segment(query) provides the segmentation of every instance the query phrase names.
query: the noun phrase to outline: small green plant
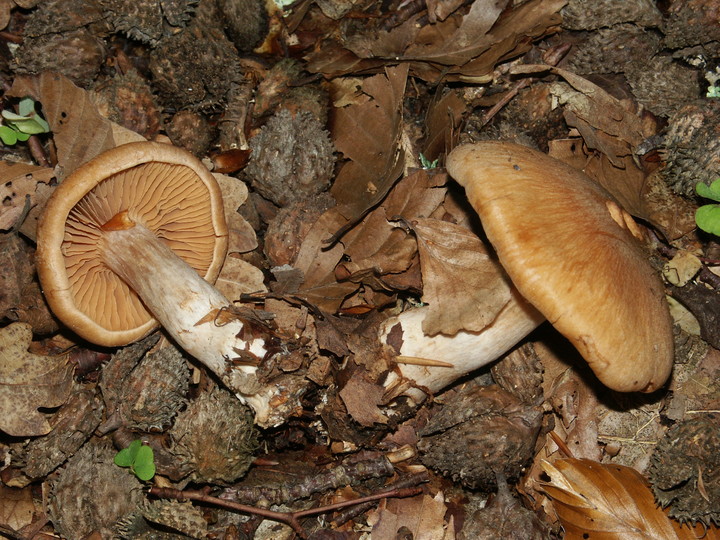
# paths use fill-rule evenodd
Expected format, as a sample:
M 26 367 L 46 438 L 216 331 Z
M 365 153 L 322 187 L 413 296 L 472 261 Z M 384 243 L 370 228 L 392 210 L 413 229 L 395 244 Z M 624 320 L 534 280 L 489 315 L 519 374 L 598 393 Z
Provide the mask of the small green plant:
M 129 467 L 131 471 L 142 481 L 149 481 L 155 475 L 156 469 L 154 462 L 154 454 L 151 446 L 143 445 L 140 440 L 133 440 L 128 447 L 119 451 L 114 458 L 114 463 L 121 467 Z
M 49 124 L 35 111 L 35 101 L 31 98 L 24 98 L 19 102 L 17 114 L 9 110 L 2 110 L 1 115 L 3 124 L 0 127 L 0 138 L 5 145 L 13 145 L 20 141 L 26 141 L 31 135 L 49 132 Z
M 708 204 L 702 206 L 697 209 L 695 216 L 696 223 L 701 230 L 720 236 L 720 204 Z M 717 179 L 709 186 L 703 183 L 696 184 L 696 191 L 701 197 L 715 201 L 720 202 L 720 179 Z
M 427 158 L 421 153 L 419 155 L 419 160 L 422 168 L 426 170 L 436 168 L 438 165 L 439 160 L 437 159 L 431 161 Z

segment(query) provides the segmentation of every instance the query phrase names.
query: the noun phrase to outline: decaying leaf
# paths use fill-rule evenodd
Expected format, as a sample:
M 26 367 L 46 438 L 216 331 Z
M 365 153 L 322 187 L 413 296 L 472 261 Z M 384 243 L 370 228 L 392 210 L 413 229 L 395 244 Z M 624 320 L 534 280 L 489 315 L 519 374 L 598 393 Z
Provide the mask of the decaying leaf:
M 388 420 L 378 407 L 382 400 L 384 389 L 382 386 L 368 382 L 359 377 L 353 377 L 349 381 L 339 393 L 350 415 L 359 423 L 364 426 L 371 426 L 377 423 L 386 424 Z
M 417 252 L 416 240 L 391 221 L 400 218 L 406 221 L 429 217 L 440 205 L 446 193 L 444 185 L 448 179 L 445 174 L 430 173 L 418 168 L 400 180 L 392 189 L 385 201 L 375 209 L 359 224 L 351 229 L 342 239 L 346 247 L 344 254 L 347 261 L 341 262 L 335 273 L 339 279 L 355 279 L 355 275 L 371 272 L 375 275 L 382 276 L 404 272 L 410 267 Z
M 254 231 L 248 222 L 238 212 L 238 208 L 244 204 L 248 196 L 248 189 L 245 183 L 238 179 L 223 174 L 213 173 L 213 175 L 221 189 L 226 221 L 229 234 L 229 253 L 245 253 L 254 250 L 258 245 L 256 236 Z
M 22 217 L 37 204 L 36 195 L 38 184 L 48 184 L 54 175 L 52 168 L 42 167 L 21 163 L 2 161 L 0 165 L 0 200 L 2 204 L 0 208 L 0 230 L 7 231 L 16 225 L 18 220 Z
M 350 220 L 357 219 L 384 198 L 403 171 L 403 153 L 399 146 L 402 115 L 402 100 L 405 89 L 408 67 L 407 65 L 387 69 L 385 75 L 377 75 L 365 80 L 362 85 L 362 91 L 366 98 L 362 103 L 350 105 L 336 110 L 331 130 L 335 146 L 349 160 L 341 166 L 331 190 L 343 214 Z
M 219 276 L 215 285 L 227 299 L 237 299 L 243 294 L 247 294 L 266 290 L 263 273 L 260 269 L 241 259 L 234 256 L 228 256 L 224 263 Z
M 17 97 L 29 96 L 43 104 L 43 112 L 53 134 L 57 149 L 58 163 L 60 169 L 59 178 L 74 170 L 80 165 L 104 151 L 115 146 L 113 135 L 112 123 L 100 115 L 95 104 L 91 101 L 86 91 L 76 86 L 67 78 L 57 73 L 45 72 L 37 76 L 17 76 L 9 95 Z
M 57 320 L 53 318 L 42 295 L 39 284 L 34 277 L 34 249 L 17 234 L 5 234 L 0 237 L 0 298 L 0 318 L 9 321 L 30 323 L 35 333 L 44 335 L 57 331 Z
M 377 69 L 387 64 L 405 60 L 409 62 L 412 74 L 425 80 L 435 82 L 441 79 L 453 81 L 466 80 L 489 82 L 492 78 L 492 73 L 499 60 L 521 55 L 531 47 L 531 41 L 558 31 L 560 20 L 559 12 L 568 0 L 534 0 L 509 7 L 510 2 L 475 1 L 467 12 L 461 13 L 459 9 L 443 20 L 430 25 L 421 22 L 426 13 L 421 11 L 390 30 L 363 22 L 363 27 L 344 35 L 342 41 L 329 43 L 308 56 L 308 70 L 334 76 Z
M 509 280 L 477 235 L 455 224 L 433 219 L 419 219 L 412 226 L 417 238 L 423 278 L 423 302 L 430 305 L 430 310 L 423 322 L 423 331 L 429 335 L 443 334 L 453 335 L 460 331 L 479 332 L 491 323 L 497 315 L 510 300 L 511 285 Z
M 4 524 L 13 529 L 18 530 L 32 522 L 33 515 L 36 510 L 35 504 L 33 503 L 32 488 L 28 487 L 19 489 L 8 487 L 0 484 L 0 523 Z
M 386 506 L 377 511 L 377 520 L 373 528 L 372 535 L 377 538 L 408 538 L 428 540 L 449 540 L 455 537 L 455 529 L 452 517 L 446 526 L 444 518 L 447 509 L 442 492 L 438 492 L 435 496 L 425 495 L 402 499 L 389 499 Z
M 559 459 L 552 464 L 543 460 L 542 467 L 552 480 L 543 484 L 544 491 L 552 498 L 555 509 L 565 531 L 565 540 L 583 539 L 606 540 L 674 540 L 693 536 L 680 536 L 673 527 L 668 517 L 659 509 L 644 477 L 634 469 L 619 465 L 604 465 L 590 459 Z M 688 535 L 693 533 L 687 527 Z
M 51 426 L 44 414 L 38 411 L 39 408 L 51 408 L 61 406 L 66 400 L 72 387 L 72 367 L 67 364 L 67 356 L 47 357 L 33 354 L 27 351 L 32 338 L 32 331 L 30 325 L 25 323 L 14 323 L 0 330 L 0 429 L 9 435 L 25 437 L 42 435 L 51 431 Z
M 326 240 L 349 223 L 338 208 L 332 208 L 324 213 L 312 226 L 302 242 L 293 266 L 304 274 L 304 279 L 299 295 L 326 311 L 335 312 L 345 299 L 358 289 L 358 282 L 370 275 L 383 277 L 391 274 L 398 276 L 409 269 L 416 251 L 414 239 L 388 221 L 398 215 L 407 220 L 429 216 L 441 203 L 445 194 L 446 175 L 417 170 L 396 183 L 382 204 L 367 215 L 362 222 L 351 228 L 340 241 L 328 248 Z M 344 257 L 349 260 L 341 262 Z

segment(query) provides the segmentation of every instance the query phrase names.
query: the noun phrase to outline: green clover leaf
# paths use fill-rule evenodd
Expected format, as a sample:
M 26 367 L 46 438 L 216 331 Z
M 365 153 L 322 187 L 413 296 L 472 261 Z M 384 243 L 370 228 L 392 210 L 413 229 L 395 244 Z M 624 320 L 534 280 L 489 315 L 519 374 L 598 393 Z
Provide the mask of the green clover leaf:
M 156 468 L 154 462 L 154 453 L 151 447 L 143 444 L 140 440 L 133 440 L 128 447 L 119 451 L 114 458 L 114 462 L 117 466 L 128 468 L 142 481 L 148 481 L 153 478 L 156 472 Z
M 720 236 L 720 204 L 708 204 L 700 207 L 696 210 L 695 217 L 696 223 L 701 230 L 715 235 Z M 696 191 L 701 197 L 720 202 L 720 179 L 717 179 L 708 186 L 703 183 L 696 184 Z
M 5 145 L 10 145 L 14 144 L 18 141 L 25 141 L 32 135 L 49 132 L 50 131 L 49 124 L 35 110 L 35 102 L 30 98 L 24 98 L 19 102 L 18 109 L 18 113 L 8 110 L 4 110 L 0 112 L 4 125 L 0 127 L 0 137 Z

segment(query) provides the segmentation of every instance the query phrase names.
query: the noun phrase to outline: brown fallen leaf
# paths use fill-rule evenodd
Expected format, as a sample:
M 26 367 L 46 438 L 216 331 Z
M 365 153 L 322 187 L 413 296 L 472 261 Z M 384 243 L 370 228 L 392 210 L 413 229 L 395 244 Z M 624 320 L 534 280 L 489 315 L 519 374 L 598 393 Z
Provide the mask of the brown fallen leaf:
M 423 156 L 431 161 L 435 160 L 455 146 L 456 140 L 459 134 L 459 127 L 468 106 L 458 90 L 450 90 L 433 100 L 426 115 L 427 135 L 423 145 Z
M 43 104 L 43 112 L 53 134 L 57 149 L 58 163 L 60 170 L 58 176 L 62 178 L 80 165 L 104 151 L 115 146 L 113 135 L 112 123 L 100 115 L 95 104 L 91 101 L 87 92 L 73 84 L 69 79 L 57 73 L 44 72 L 37 76 L 19 76 L 15 78 L 13 86 L 8 95 L 16 97 L 29 96 Z
M 436 219 L 418 219 L 411 225 L 417 238 L 423 278 L 423 302 L 429 304 L 428 314 L 423 322 L 423 331 L 428 335 L 453 335 L 460 331 L 479 332 L 492 323 L 496 316 L 510 300 L 511 284 L 500 266 L 477 235 L 458 225 Z
M 348 296 L 352 295 L 360 286 L 354 281 L 364 281 L 368 275 L 379 276 L 386 281 L 388 275 L 401 276 L 408 271 L 416 251 L 415 240 L 404 231 L 387 221 L 398 215 L 407 220 L 428 216 L 437 209 L 445 195 L 446 175 L 422 170 L 416 170 L 395 184 L 385 200 L 359 223 L 349 229 L 341 241 L 328 248 L 327 239 L 350 223 L 337 207 L 329 209 L 316 220 L 303 240 L 293 264 L 294 268 L 302 272 L 304 277 L 299 293 L 304 299 L 333 314 Z M 344 257 L 349 260 L 341 262 Z
M 348 232 L 342 240 L 346 247 L 344 255 L 348 260 L 339 264 L 340 272 L 336 271 L 336 275 L 347 275 L 350 280 L 354 274 L 369 270 L 379 275 L 400 273 L 408 269 L 417 251 L 416 241 L 401 228 L 389 221 L 400 216 L 407 221 L 428 217 L 434 212 L 441 203 L 446 193 L 444 185 L 447 181 L 446 175 L 417 169 L 400 180 L 392 189 L 387 198 L 360 223 Z
M 23 527 L 32 523 L 33 515 L 37 509 L 33 501 L 32 488 L 28 487 L 20 489 L 8 487 L 0 484 L 0 522 L 17 531 Z
M 251 225 L 239 214 L 238 209 L 246 202 L 248 195 L 248 189 L 245 183 L 239 179 L 228 176 L 224 174 L 212 173 L 221 189 L 226 221 L 229 234 L 229 244 L 228 253 L 245 253 L 254 250 L 258 245 L 255 233 Z
M 8 322 L 22 322 L 29 323 L 36 334 L 46 335 L 58 330 L 57 321 L 50 313 L 41 291 L 39 283 L 35 277 L 34 250 L 18 234 L 6 234 L 0 236 L 0 286 L 0 318 Z
M 255 266 L 233 255 L 229 255 L 225 261 L 215 284 L 215 286 L 226 298 L 234 300 L 239 299 L 242 294 L 260 292 L 265 292 L 267 289 L 264 283 L 264 276 L 261 270 Z
M 557 460 L 552 464 L 546 461 L 541 462 L 543 469 L 551 478 L 550 482 L 542 484 L 542 488 L 553 501 L 553 505 L 565 531 L 565 540 L 583 539 L 598 540 L 688 540 L 696 538 L 694 531 L 688 527 L 674 528 L 672 522 L 656 504 L 646 479 L 632 468 L 614 464 L 602 464 L 591 460 L 570 458 Z
M 372 426 L 377 423 L 381 424 L 385 424 L 389 421 L 379 408 L 382 401 L 384 390 L 382 386 L 365 381 L 362 377 L 354 377 L 346 384 L 339 394 L 352 418 L 362 425 L 368 427 Z
M 307 56 L 308 71 L 325 74 L 330 77 L 353 73 L 369 72 L 399 61 L 409 61 L 412 75 L 433 83 L 439 80 L 485 82 L 491 81 L 494 68 L 501 60 L 519 56 L 531 48 L 532 41 L 557 31 L 561 20 L 559 11 L 568 0 L 531 0 L 518 5 L 509 6 L 509 1 L 480 0 L 472 3 L 470 8 L 462 13 L 460 9 L 433 24 L 426 24 L 424 19 L 429 13 L 422 11 L 390 29 L 384 28 L 385 17 L 378 17 L 377 26 L 367 22 L 362 30 L 343 35 L 341 40 L 331 41 Z
M 32 329 L 28 323 L 14 323 L 0 330 L 0 429 L 11 436 L 24 437 L 43 435 L 52 430 L 45 414 L 38 411 L 39 408 L 53 408 L 62 405 L 66 400 L 72 388 L 72 366 L 67 364 L 67 355 L 53 357 L 41 356 L 27 352 L 32 338 Z
M 36 195 L 39 184 L 48 184 L 54 175 L 52 168 L 43 167 L 21 163 L 2 161 L 0 165 L 0 200 L 4 201 L 0 209 L 0 230 L 6 231 L 17 225 L 19 220 L 37 204 Z
M 386 506 L 379 509 L 373 517 L 374 524 L 372 532 L 372 538 L 409 538 L 427 540 L 449 540 L 455 537 L 454 521 L 451 517 L 449 522 L 445 525 L 444 518 L 447 511 L 443 493 L 439 491 L 434 497 L 424 494 L 409 498 L 388 500 Z
M 362 85 L 362 91 L 366 98 L 363 102 L 336 109 L 331 126 L 333 141 L 337 149 L 349 160 L 341 166 L 331 189 L 331 193 L 337 201 L 342 214 L 350 220 L 356 220 L 383 199 L 402 173 L 404 164 L 403 153 L 399 146 L 402 122 L 402 106 L 408 69 L 406 65 L 387 69 L 385 74 L 380 74 L 365 80 Z

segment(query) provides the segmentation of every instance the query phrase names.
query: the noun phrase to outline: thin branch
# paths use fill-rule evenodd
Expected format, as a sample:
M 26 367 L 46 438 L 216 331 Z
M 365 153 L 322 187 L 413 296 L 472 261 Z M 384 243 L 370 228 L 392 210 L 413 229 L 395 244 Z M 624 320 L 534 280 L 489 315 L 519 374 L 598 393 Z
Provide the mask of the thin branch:
M 192 500 L 240 512 L 259 516 L 286 524 L 291 527 L 300 538 L 307 539 L 307 535 L 299 521 L 300 518 L 326 513 L 353 505 L 360 504 L 385 498 L 402 498 L 416 495 L 422 492 L 422 488 L 418 487 L 394 489 L 356 499 L 296 512 L 279 512 L 257 507 L 241 504 L 211 496 L 201 491 L 189 490 L 180 490 L 169 488 L 152 487 L 149 493 L 160 498 L 166 498 L 182 500 Z

